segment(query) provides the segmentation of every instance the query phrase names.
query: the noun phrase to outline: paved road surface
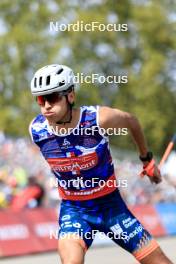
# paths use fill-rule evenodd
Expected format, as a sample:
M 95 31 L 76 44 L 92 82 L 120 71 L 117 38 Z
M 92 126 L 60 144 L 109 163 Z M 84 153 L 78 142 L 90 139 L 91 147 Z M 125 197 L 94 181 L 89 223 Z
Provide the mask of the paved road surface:
M 115 246 L 102 247 L 100 248 L 98 247 L 89 249 L 89 250 L 86 255 L 85 264 L 137 264 L 137 261 L 129 254 L 119 247 L 115 245 Z M 15 258 L 11 258 L 0 260 L 0 264 L 31 264 L 35 263 L 40 264 L 55 264 L 55 263 L 59 264 L 62 262 L 58 261 L 57 253 L 44 253 L 46 254 L 42 254 L 22 257 Z M 174 264 L 176 264 L 176 237 L 170 237 L 166 238 L 163 238 L 158 240 L 159 243 L 162 248 L 167 255 L 172 260 Z

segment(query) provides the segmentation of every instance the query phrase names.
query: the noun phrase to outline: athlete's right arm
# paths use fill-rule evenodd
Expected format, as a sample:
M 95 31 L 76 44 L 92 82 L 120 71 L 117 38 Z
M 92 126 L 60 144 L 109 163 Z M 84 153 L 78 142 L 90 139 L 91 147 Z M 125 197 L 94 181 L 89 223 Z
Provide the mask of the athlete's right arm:
M 34 119 L 30 122 L 29 127 L 29 132 L 32 142 L 34 142 L 32 131 L 32 126 Z

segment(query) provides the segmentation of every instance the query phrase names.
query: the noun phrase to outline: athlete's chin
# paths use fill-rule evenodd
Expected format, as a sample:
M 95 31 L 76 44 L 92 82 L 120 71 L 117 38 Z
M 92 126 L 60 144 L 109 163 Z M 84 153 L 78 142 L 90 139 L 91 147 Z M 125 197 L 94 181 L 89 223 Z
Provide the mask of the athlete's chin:
M 45 116 L 49 123 L 52 124 L 56 124 L 58 121 L 59 120 L 61 119 L 55 114 L 56 115 L 46 116 Z
M 49 123 L 55 123 L 55 120 L 56 118 L 55 114 L 44 114 L 45 118 L 47 119 Z

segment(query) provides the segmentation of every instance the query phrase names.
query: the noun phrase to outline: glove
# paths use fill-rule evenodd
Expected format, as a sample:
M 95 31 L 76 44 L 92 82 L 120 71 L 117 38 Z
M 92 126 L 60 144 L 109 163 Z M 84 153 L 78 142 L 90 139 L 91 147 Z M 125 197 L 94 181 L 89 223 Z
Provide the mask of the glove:
M 154 174 L 156 167 L 155 161 L 153 158 L 148 164 L 143 166 L 143 170 L 140 174 L 141 177 L 145 177 L 143 176 L 148 175 L 149 177 L 153 177 L 155 176 Z M 160 171 L 159 172 L 160 174 Z

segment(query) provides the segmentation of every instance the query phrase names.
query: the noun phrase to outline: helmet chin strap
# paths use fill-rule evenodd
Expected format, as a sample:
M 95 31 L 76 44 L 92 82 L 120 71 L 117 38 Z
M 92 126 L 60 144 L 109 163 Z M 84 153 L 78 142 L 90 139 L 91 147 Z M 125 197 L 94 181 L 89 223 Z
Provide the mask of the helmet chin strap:
M 59 120 L 61 121 L 56 122 L 56 124 L 64 124 L 65 125 L 67 123 L 71 123 L 72 119 L 72 109 L 74 105 L 74 101 L 73 103 L 71 103 L 68 101 L 68 97 L 69 96 L 65 95 L 67 104 L 69 109 L 68 109 L 66 114 L 64 115 L 66 116 L 68 112 L 69 114 L 69 119 L 65 121 Z

